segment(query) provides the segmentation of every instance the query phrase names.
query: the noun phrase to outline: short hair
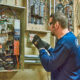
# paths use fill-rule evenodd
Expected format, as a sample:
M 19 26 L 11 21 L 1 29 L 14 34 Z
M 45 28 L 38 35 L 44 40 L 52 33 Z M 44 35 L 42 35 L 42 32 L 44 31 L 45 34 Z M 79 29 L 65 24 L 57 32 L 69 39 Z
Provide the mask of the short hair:
M 58 11 L 56 12 L 55 13 L 50 15 L 51 18 L 52 16 L 53 20 L 53 24 L 54 24 L 58 21 L 61 26 L 63 29 L 68 28 L 68 19 L 67 18 L 62 12 Z

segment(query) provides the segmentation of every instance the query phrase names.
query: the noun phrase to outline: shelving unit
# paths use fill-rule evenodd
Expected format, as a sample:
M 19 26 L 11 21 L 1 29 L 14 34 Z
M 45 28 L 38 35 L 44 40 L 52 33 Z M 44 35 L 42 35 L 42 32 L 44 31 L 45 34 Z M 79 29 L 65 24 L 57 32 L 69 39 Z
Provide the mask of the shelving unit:
M 27 12 L 26 10 L 27 14 L 27 25 L 26 30 L 35 30 L 40 31 L 38 30 L 43 31 L 47 31 L 48 29 L 48 25 L 47 25 L 50 12 L 49 13 L 50 5 L 50 1 L 48 0 L 44 1 L 46 0 L 37 0 L 39 1 L 35 0 L 27 0 Z M 28 28 L 28 26 L 29 26 L 29 27 Z
M 23 0 L 23 4 L 25 5 L 21 6 L 14 5 L 4 4 L 0 3 L 0 9 L 2 9 L 4 10 L 2 11 L 5 11 L 0 15 L 4 14 L 10 17 L 8 18 L 11 20 L 8 20 L 12 23 L 8 23 L 8 25 L 12 25 L 13 20 L 12 19 L 13 17 L 14 21 L 16 19 L 20 20 L 20 50 L 19 48 L 20 52 L 20 68 L 18 69 L 24 69 L 24 64 L 27 64 L 28 62 L 25 61 L 28 60 L 28 59 L 34 61 L 32 62 L 34 63 L 31 62 L 30 64 L 36 64 L 36 62 L 37 58 L 36 60 L 32 59 L 34 57 L 29 58 L 31 59 L 27 58 L 25 58 L 25 55 L 31 55 L 28 53 L 32 53 L 30 54 L 35 56 L 38 55 L 38 51 L 35 47 L 31 48 L 33 47 L 28 47 L 27 38 L 28 40 L 28 34 L 30 33 L 34 34 L 38 34 L 41 38 L 49 43 L 50 43 L 50 31 L 48 29 L 48 24 L 47 26 L 48 20 L 48 19 L 50 12 L 49 13 L 50 3 L 49 5 L 50 1 L 48 0 L 46 0 L 46 2 L 44 2 L 44 1 L 44 0 L 40 0 L 42 5 L 43 2 L 45 3 L 45 10 L 46 10 L 48 11 L 44 11 L 44 15 L 46 15 L 42 17 L 38 15 L 33 14 L 35 15 L 31 14 L 31 17 L 36 17 L 34 18 L 42 19 L 43 17 L 44 21 L 42 24 L 40 24 L 30 23 L 29 20 L 29 15 L 28 17 L 29 13 L 28 0 Z M 3 34 L 0 34 L 1 36 L 5 36 L 5 34 L 1 35 Z M 40 63 L 39 59 L 38 57 L 38 63 L 39 61 Z M 2 8 L 5 8 L 6 9 L 4 9 Z M 7 10 L 8 8 L 8 12 Z M 9 14 L 10 12 L 10 16 Z M 8 35 L 7 33 L 6 35 Z M 31 42 L 30 44 L 32 44 Z M 33 52 L 34 51 L 36 52 Z

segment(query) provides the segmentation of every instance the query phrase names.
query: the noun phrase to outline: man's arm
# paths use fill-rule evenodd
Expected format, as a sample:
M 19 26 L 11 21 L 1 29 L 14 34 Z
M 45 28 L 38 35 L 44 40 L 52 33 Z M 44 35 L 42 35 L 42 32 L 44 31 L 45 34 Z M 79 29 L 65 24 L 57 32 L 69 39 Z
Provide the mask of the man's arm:
M 38 49 L 40 53 L 40 56 L 39 54 L 41 62 L 44 68 L 48 71 L 56 70 L 58 68 L 63 64 L 68 57 L 70 52 L 71 48 L 70 48 L 68 43 L 66 43 L 63 45 L 64 44 L 59 44 L 55 49 L 51 48 L 48 48 L 48 52 L 46 49 L 44 42 L 41 40 L 39 36 L 35 35 L 32 42 Z M 49 52 L 50 54 L 49 56 L 48 53 Z M 49 50 L 49 49 L 50 49 L 51 50 Z
M 40 56 L 39 54 L 41 62 L 43 66 L 46 70 L 50 72 L 55 70 L 61 66 L 67 59 L 70 54 L 69 54 L 71 50 L 70 49 L 69 47 L 68 49 L 66 45 L 61 45 L 59 46 L 57 47 L 59 48 L 54 49 L 51 55 L 50 56 L 48 55 L 46 50 L 44 49 L 42 49 L 38 52 L 40 52 Z
M 49 53 L 51 55 L 54 49 L 50 46 L 51 45 L 46 42 L 42 40 L 41 39 L 38 35 L 35 35 L 32 41 L 32 42 L 37 48 L 39 50 L 43 48 L 46 49 Z

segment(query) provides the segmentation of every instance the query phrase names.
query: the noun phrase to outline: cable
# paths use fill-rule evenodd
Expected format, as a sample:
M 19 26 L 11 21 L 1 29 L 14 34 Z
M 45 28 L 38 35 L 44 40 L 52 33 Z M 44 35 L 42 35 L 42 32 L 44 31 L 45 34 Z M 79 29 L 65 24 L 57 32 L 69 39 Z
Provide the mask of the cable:
M 5 8 L 4 8 L 1 10 L 0 11 L 1 14 L 2 12 L 7 10 L 11 11 L 15 18 L 16 17 L 17 18 L 16 12 L 11 8 L 9 7 Z

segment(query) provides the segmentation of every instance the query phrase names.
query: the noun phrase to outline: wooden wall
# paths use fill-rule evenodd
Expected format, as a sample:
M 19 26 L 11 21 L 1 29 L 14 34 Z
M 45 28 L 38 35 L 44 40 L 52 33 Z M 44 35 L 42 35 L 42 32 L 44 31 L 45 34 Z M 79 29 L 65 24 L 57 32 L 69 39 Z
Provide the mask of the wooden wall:
M 48 75 L 50 74 L 46 73 L 47 72 L 43 69 L 25 69 L 27 70 L 20 71 L 16 72 L 18 71 L 12 72 L 0 72 L 0 80 L 50 80 L 50 77 Z
M 77 36 L 79 32 L 78 25 L 80 25 L 80 0 L 74 0 L 74 34 Z

